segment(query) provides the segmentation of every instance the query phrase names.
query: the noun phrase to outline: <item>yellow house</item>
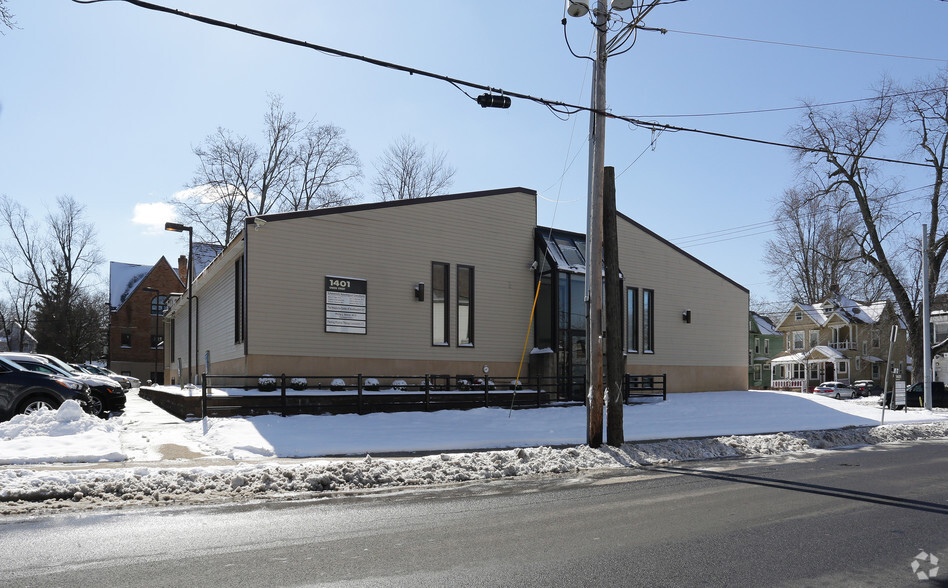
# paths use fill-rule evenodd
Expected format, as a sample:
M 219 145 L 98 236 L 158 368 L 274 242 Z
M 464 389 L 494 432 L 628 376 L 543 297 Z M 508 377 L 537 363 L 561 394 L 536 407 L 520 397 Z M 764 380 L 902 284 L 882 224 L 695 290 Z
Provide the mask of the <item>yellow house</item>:
M 582 377 L 585 345 L 583 292 L 585 239 L 582 235 L 537 226 L 537 192 L 522 188 L 497 190 L 250 217 L 244 229 L 194 281 L 193 356 L 188 358 L 188 297 L 179 297 L 166 314 L 166 381 L 184 382 L 193 363 L 198 373 L 257 376 L 262 374 L 311 375 L 355 375 L 392 378 L 431 374 L 490 374 L 491 378 Z M 618 229 L 625 312 L 624 324 L 605 327 L 625 341 L 627 373 L 644 375 L 666 374 L 668 392 L 746 389 L 746 331 L 749 291 L 621 214 Z M 531 324 L 531 310 L 537 297 L 536 314 Z

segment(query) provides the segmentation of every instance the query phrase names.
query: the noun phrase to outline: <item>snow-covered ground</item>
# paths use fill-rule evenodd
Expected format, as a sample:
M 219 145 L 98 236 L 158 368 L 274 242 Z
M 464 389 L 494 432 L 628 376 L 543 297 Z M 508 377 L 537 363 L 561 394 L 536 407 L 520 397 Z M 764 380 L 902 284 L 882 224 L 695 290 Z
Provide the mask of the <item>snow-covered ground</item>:
M 759 391 L 671 394 L 665 402 L 626 406 L 624 416 L 626 444 L 620 448 L 591 449 L 585 444 L 585 408 L 580 406 L 517 410 L 492 409 L 359 415 L 226 418 L 182 422 L 132 393 L 125 414 L 105 421 L 86 415 L 72 402 L 55 411 L 17 417 L 0 425 L 0 514 L 51 508 L 318 495 L 323 492 L 458 482 L 522 475 L 558 474 L 593 468 L 620 468 L 678 461 L 797 452 L 925 438 L 948 437 L 948 409 L 886 412 L 883 426 L 876 398 L 841 401 L 811 395 Z

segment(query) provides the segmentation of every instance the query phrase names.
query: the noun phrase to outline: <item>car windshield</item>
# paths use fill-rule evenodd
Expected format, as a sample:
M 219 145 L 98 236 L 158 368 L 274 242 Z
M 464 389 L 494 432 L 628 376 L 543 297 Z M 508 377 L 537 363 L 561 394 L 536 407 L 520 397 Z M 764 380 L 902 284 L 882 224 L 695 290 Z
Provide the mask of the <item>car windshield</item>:
M 20 364 L 28 370 L 58 376 L 71 376 L 72 374 L 59 369 L 54 365 L 33 361 L 21 361 Z
M 43 355 L 44 358 L 48 360 L 51 364 L 56 366 L 67 373 L 67 374 L 74 375 L 80 372 L 68 364 L 64 362 L 53 356 Z

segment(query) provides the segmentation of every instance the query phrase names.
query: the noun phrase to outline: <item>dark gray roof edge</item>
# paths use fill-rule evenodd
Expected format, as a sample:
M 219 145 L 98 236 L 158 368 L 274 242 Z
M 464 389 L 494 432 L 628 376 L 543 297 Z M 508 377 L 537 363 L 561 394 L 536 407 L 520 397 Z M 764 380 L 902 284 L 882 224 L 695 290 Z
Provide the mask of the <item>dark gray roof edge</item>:
M 727 276 L 721 272 L 675 245 L 666 239 L 620 212 L 617 212 L 617 216 L 672 248 L 681 254 L 707 269 L 713 273 L 724 279 L 743 291 L 750 293 L 749 289 Z
M 521 193 L 536 197 L 537 191 L 521 187 L 511 187 L 511 188 L 487 190 L 435 196 L 420 198 L 368 203 L 301 211 L 269 214 L 246 217 L 245 222 L 247 226 L 252 225 L 255 218 L 259 218 L 268 222 L 322 216 L 350 212 L 355 212 L 432 203 L 516 193 Z

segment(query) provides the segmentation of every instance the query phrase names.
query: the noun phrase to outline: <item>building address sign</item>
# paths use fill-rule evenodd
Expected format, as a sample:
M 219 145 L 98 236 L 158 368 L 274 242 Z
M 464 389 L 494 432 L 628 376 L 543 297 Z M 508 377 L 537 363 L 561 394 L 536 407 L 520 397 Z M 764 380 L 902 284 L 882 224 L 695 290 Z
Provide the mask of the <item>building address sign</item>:
M 366 334 L 366 316 L 367 284 L 366 280 L 354 278 L 330 276 L 325 276 L 325 302 L 326 332 L 357 334 Z

